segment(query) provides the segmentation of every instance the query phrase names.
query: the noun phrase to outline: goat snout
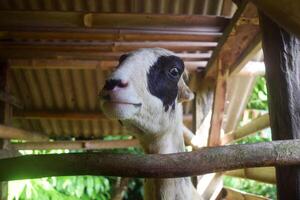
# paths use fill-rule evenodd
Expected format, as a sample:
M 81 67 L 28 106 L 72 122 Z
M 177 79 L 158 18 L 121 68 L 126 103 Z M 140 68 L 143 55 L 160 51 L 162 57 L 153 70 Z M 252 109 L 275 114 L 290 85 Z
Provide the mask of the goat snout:
M 127 87 L 128 85 L 128 81 L 123 80 L 119 79 L 110 79 L 106 81 L 104 86 L 103 90 L 110 91 L 116 88 L 116 87 L 123 88 Z

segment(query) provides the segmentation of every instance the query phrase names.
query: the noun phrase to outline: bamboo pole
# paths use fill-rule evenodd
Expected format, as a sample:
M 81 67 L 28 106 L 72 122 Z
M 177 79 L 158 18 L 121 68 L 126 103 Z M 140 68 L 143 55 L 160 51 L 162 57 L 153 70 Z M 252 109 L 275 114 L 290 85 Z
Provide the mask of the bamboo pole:
M 234 170 L 224 173 L 224 175 L 250 179 L 267 183 L 276 184 L 276 180 L 275 169 L 274 167 L 262 167 L 260 168 L 249 168 Z
M 252 194 L 251 194 L 241 191 L 231 188 L 225 187 L 222 189 L 226 190 L 224 192 L 225 194 L 223 198 L 229 200 L 268 200 L 268 198 Z
M 136 139 L 131 139 L 129 140 L 113 140 L 109 141 L 97 140 L 93 140 L 71 141 L 65 141 L 43 142 L 35 142 L 17 143 L 13 143 L 12 146 L 17 150 L 46 150 L 59 149 L 80 150 L 92 150 L 107 149 L 122 148 L 135 147 L 139 147 L 139 141 Z
M 33 141 L 45 141 L 49 139 L 46 135 L 44 135 L 27 131 L 20 129 L 6 126 L 2 125 L 0 125 L 0 138 L 5 139 L 15 139 Z
M 36 178 L 51 176 L 82 175 L 100 175 L 129 177 L 168 178 L 192 176 L 214 172 L 226 171 L 241 168 L 250 167 L 300 165 L 300 140 L 286 140 L 284 141 L 278 141 L 253 144 L 235 145 L 203 148 L 200 150 L 186 153 L 141 155 L 127 154 L 88 153 L 80 154 L 27 155 L 13 158 L 1 159 L 0 166 L 0 181 L 21 179 Z
M 240 139 L 244 137 L 248 136 L 264 129 L 270 126 L 269 114 L 267 113 L 257 118 L 252 120 L 252 121 L 245 125 L 232 132 L 225 134 L 221 140 L 222 145 L 226 144 L 231 143 Z

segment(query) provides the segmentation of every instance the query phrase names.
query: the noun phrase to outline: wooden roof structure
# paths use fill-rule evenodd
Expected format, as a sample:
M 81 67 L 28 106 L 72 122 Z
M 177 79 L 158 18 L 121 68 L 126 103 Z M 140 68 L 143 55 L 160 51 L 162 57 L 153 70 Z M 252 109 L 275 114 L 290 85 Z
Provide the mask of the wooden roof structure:
M 89 1 L 48 0 L 44 1 L 8 1 L 0 1 L 0 58 L 9 61 L 10 71 L 8 81 L 9 93 L 17 99 L 21 104 L 18 108 L 14 108 L 12 117 L 14 126 L 29 131 L 45 134 L 54 139 L 80 138 L 85 139 L 100 138 L 105 135 L 119 135 L 124 133 L 124 128 L 116 121 L 107 120 L 102 114 L 97 98 L 98 93 L 102 87 L 107 76 L 117 64 L 118 58 L 122 53 L 145 47 L 160 47 L 169 49 L 175 52 L 184 59 L 187 68 L 193 77 L 206 67 L 236 8 L 230 0 L 218 1 L 187 1 L 179 0 L 172 3 L 166 0 L 160 1 L 145 0 L 141 1 L 134 0 L 114 1 L 97 0 Z M 188 127 L 191 127 L 191 105 L 186 105 L 185 110 L 185 121 Z
M 125 52 L 145 47 L 160 47 L 170 49 L 183 59 L 190 74 L 189 86 L 197 93 L 196 101 L 184 104 L 184 124 L 189 128 L 185 137 L 190 140 L 199 128 L 205 117 L 200 115 L 199 106 L 203 100 L 201 91 L 210 89 L 212 82 L 214 93 L 210 129 L 207 137 L 209 146 L 216 146 L 230 143 L 256 131 L 270 125 L 269 115 L 262 116 L 242 128 L 236 129 L 237 122 L 245 106 L 247 96 L 251 90 L 256 75 L 244 71 L 241 77 L 240 70 L 262 48 L 257 6 L 276 22 L 288 30 L 299 35 L 299 18 L 287 17 L 286 19 L 281 17 L 289 9 L 294 12 L 299 8 L 298 4 L 276 15 L 271 8 L 278 11 L 278 4 L 267 0 L 263 2 L 252 0 L 254 4 L 236 0 L 237 6 L 230 0 L 89 0 L 42 0 L 2 0 L 0 4 L 0 58 L 1 71 L 8 66 L 7 87 L 2 86 L 4 81 L 0 79 L 0 101 L 13 107 L 12 111 L 3 109 L 0 103 L 0 112 L 4 111 L 9 117 L 0 116 L 0 123 L 11 126 L 1 126 L 7 134 L 2 134 L 2 138 L 42 141 L 43 148 L 64 148 L 65 140 L 72 149 L 89 149 L 137 146 L 139 142 L 132 140 L 122 143 L 109 142 L 105 143 L 97 143 L 96 139 L 101 139 L 106 135 L 123 135 L 126 129 L 117 122 L 107 119 L 101 112 L 97 96 L 106 78 L 117 64 L 119 56 Z M 264 148 L 268 149 L 269 145 L 277 151 L 283 145 L 293 145 L 294 164 L 300 160 L 297 148 L 299 141 L 288 141 L 284 143 L 278 142 L 273 145 L 255 144 L 246 148 L 261 148 L 257 151 L 263 154 Z M 242 163 L 237 163 L 238 156 L 231 154 L 232 165 L 225 167 L 217 161 L 214 169 L 204 164 L 207 171 L 195 170 L 194 174 L 240 168 Z M 285 162 L 293 162 L 293 158 L 282 156 L 279 160 L 271 150 L 270 153 L 271 163 L 264 163 L 264 166 L 271 166 Z M 38 143 L 25 143 L 15 147 L 17 149 L 27 149 Z M 94 159 L 98 157 L 91 155 L 91 165 L 88 165 L 95 174 L 102 173 L 94 170 Z M 18 158 L 11 160 L 23 162 L 34 168 L 26 158 Z M 259 159 L 251 161 L 249 166 L 262 166 Z M 36 174 L 23 175 L 27 177 L 43 176 L 43 170 Z M 202 152 L 215 156 L 213 148 Z M 240 146 L 230 147 L 223 149 L 242 150 Z M 1 175 L 2 180 L 8 180 L 12 173 L 7 175 Z M 60 160 L 60 156 L 48 156 L 55 161 Z M 165 162 L 168 156 L 156 156 Z M 64 155 L 71 164 L 74 158 Z M 223 128 L 228 134 L 224 136 L 220 133 Z M 166 177 L 158 172 L 155 177 Z M 49 142 L 49 138 L 57 141 L 57 143 Z M 45 162 L 41 164 L 44 168 L 49 163 Z M 199 167 L 204 160 L 199 159 Z M 76 173 L 71 168 L 69 174 Z M 236 193 L 228 189 L 232 196 Z M 236 171 L 231 174 L 242 174 Z M 119 175 L 126 172 L 120 170 Z M 20 166 L 14 166 L 15 171 Z M 78 159 L 83 158 L 78 154 Z M 178 172 L 176 176 L 182 176 Z M 133 160 L 138 158 L 133 156 Z

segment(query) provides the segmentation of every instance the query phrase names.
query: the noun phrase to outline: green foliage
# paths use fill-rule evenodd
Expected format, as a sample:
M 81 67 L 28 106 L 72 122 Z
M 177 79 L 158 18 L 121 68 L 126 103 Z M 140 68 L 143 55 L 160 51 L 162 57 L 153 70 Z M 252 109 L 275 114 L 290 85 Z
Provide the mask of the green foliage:
M 38 179 L 15 181 L 9 181 L 9 200 L 110 200 L 117 177 L 91 176 L 66 176 L 64 177 L 53 177 Z M 123 199 L 128 200 L 134 199 L 138 200 L 143 198 L 142 179 L 133 179 L 129 181 L 128 191 Z M 59 150 L 29 150 L 20 152 L 24 155 L 33 154 L 53 154 L 83 152 L 81 151 Z M 141 154 L 142 150 L 135 148 L 128 148 L 124 149 L 102 150 L 98 152 L 117 153 L 128 153 Z M 103 139 L 106 140 L 129 139 L 130 136 L 107 136 Z
M 264 110 L 268 110 L 267 94 L 266 79 L 263 77 L 259 77 L 254 88 L 251 96 L 248 103 L 247 108 L 250 109 Z
M 262 183 L 256 181 L 243 179 L 230 177 L 225 176 L 223 180 L 224 180 L 224 185 L 228 187 L 234 188 L 249 193 L 260 195 L 274 200 L 277 199 L 276 196 L 276 187 L 275 185 Z

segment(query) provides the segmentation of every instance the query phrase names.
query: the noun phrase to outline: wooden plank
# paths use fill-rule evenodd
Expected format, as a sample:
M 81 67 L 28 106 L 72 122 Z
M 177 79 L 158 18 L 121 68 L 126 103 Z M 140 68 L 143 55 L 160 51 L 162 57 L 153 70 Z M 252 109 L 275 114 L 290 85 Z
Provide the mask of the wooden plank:
M 79 52 L 77 51 L 86 52 L 105 52 L 109 51 L 114 52 L 126 52 L 135 50 L 139 48 L 157 48 L 155 47 L 165 48 L 175 52 L 190 51 L 208 51 L 213 49 L 218 44 L 215 42 L 188 42 L 182 41 L 178 42 L 170 41 L 166 42 L 158 41 L 147 42 L 149 41 L 141 42 L 92 42 L 72 42 L 74 41 L 68 42 L 56 42 L 45 42 L 0 42 L 0 49 L 5 50 L 5 49 L 10 50 L 16 49 L 32 51 L 36 50 L 43 51 L 60 51 Z
M 29 30 L 33 28 L 45 28 L 53 27 L 62 29 L 67 28 L 82 28 L 86 27 L 91 28 L 142 28 L 146 27 L 169 28 L 175 28 L 173 29 L 183 28 L 187 30 L 221 31 L 227 23 L 229 19 L 227 18 L 214 16 L 192 15 L 176 15 L 154 14 L 121 13 L 88 13 L 84 14 L 79 12 L 68 12 L 46 11 L 0 11 L 0 27 L 7 29 L 11 27 L 25 27 Z
M 282 27 L 289 32 L 293 33 L 299 37 L 300 37 L 300 12 L 299 14 L 300 7 L 300 3 L 299 1 L 289 0 L 283 0 L 279 1 L 267 0 L 262 1 L 258 0 L 251 0 L 258 8 L 275 22 L 279 24 Z
M 268 92 L 269 105 L 270 121 L 273 139 L 276 140 L 295 139 L 300 138 L 300 119 L 299 114 L 300 106 L 299 102 L 300 96 L 300 79 L 299 81 L 300 73 L 300 39 L 294 35 L 285 31 L 262 13 L 260 16 L 260 23 L 262 31 L 264 57 L 266 68 L 266 76 Z M 284 166 L 276 168 L 278 194 L 278 199 L 300 199 L 300 170 L 299 166 L 289 167 L 282 167 Z
M 276 184 L 275 168 L 273 167 L 262 167 L 258 168 L 247 168 L 229 171 L 223 174 L 227 176 L 232 176 L 242 178 L 251 179 L 257 181 L 263 182 L 265 183 Z
M 37 141 L 45 141 L 49 139 L 46 135 L 44 135 L 37 133 L 31 132 L 24 130 L 7 126 L 3 125 L 0 125 L 0 138 L 5 139 L 15 139 L 20 140 Z
M 231 188 L 225 187 L 223 193 L 224 194 L 222 199 L 229 200 L 269 200 L 269 198 L 264 197 L 253 194 L 248 193 Z
M 248 1 L 243 1 L 234 15 L 229 24 L 226 28 L 223 35 L 220 39 L 218 45 L 214 51 L 212 56 L 208 63 L 207 67 L 205 72 L 207 77 L 216 77 L 217 71 L 217 60 L 220 56 L 223 60 L 223 63 L 226 68 L 230 69 L 237 66 L 241 57 L 245 56 L 253 44 L 256 41 L 259 34 L 258 16 L 256 7 L 251 3 L 246 2 Z
M 61 51 L 57 52 L 46 50 L 40 51 L 37 49 L 33 49 L 30 51 L 28 51 L 24 49 L 1 49 L 0 47 L 0 58 L 15 59 L 51 59 L 74 60 L 94 60 L 99 61 L 106 60 L 118 60 L 118 59 L 121 55 L 125 53 L 126 52 L 119 51 L 121 52 L 116 52 L 100 51 L 93 52 L 81 51 L 72 52 L 68 51 Z M 210 52 L 196 53 L 198 52 L 192 53 L 183 53 L 179 51 L 174 53 L 177 53 L 175 54 L 181 57 L 184 61 L 195 61 L 208 60 L 209 57 L 210 59 L 211 54 Z
M 52 59 L 34 59 L 30 60 L 26 59 L 13 59 L 9 61 L 10 64 L 12 69 L 95 69 L 99 68 L 102 70 L 112 70 L 116 68 L 118 66 L 119 62 L 116 60 L 103 61 L 91 60 L 74 60 Z M 204 68 L 208 62 L 204 61 L 184 61 L 185 66 L 188 71 L 191 72 L 196 72 L 200 69 Z
M 106 117 L 100 112 L 79 112 L 71 111 L 73 112 L 59 111 L 25 111 L 27 110 L 17 111 L 15 110 L 12 117 L 15 119 L 45 119 L 66 120 L 111 120 Z M 185 124 L 189 124 L 192 120 L 192 116 L 190 115 L 183 115 L 183 120 Z
M 221 140 L 221 144 L 226 144 L 231 143 L 238 140 L 242 138 L 250 135 L 269 127 L 270 126 L 269 113 L 262 115 L 252 120 L 252 121 L 245 125 L 241 127 L 240 127 L 233 131 L 224 135 Z
M 253 144 L 234 145 L 205 148 L 197 151 L 171 154 L 155 154 L 147 155 L 125 154 L 91 153 L 32 155 L 22 156 L 14 158 L 0 159 L 0 181 L 9 180 L 35 178 L 49 176 L 74 175 L 100 175 L 130 177 L 165 178 L 183 177 L 230 170 L 237 169 L 243 167 L 250 167 L 282 165 L 296 165 L 300 163 L 300 140 L 281 141 L 265 142 Z
M 75 31 L 71 32 L 65 31 L 26 31 L 0 31 L 0 39 L 3 40 L 76 40 L 111 41 L 197 41 L 216 42 L 222 34 L 221 32 L 194 32 L 183 31 L 153 30 L 128 29 L 95 29 L 97 30 L 81 31 L 83 32 Z
M 68 141 L 64 141 L 42 142 L 36 142 L 16 143 L 12 144 L 13 147 L 18 150 L 46 150 L 59 149 L 80 150 L 93 150 L 108 149 L 121 148 L 136 147 L 140 147 L 139 141 L 136 139 L 131 139 L 127 140 L 111 140 L 113 141 L 96 140 Z
M 213 106 L 212 113 L 211 123 L 210 128 L 208 142 L 208 146 L 216 146 L 220 145 L 221 140 L 220 139 L 223 120 L 223 116 L 225 107 L 226 95 L 226 84 L 228 74 L 228 70 L 224 69 L 224 67 L 221 60 L 219 58 L 218 65 L 218 76 L 216 81 L 216 85 L 215 89 Z

